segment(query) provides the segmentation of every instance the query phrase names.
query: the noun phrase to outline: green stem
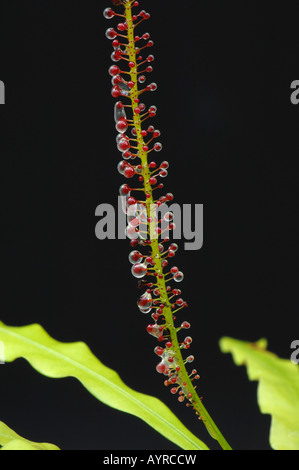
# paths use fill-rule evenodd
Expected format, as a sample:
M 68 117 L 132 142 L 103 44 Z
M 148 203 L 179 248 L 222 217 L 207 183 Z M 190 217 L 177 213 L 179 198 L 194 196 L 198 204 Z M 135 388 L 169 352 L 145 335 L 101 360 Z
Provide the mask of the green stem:
M 217 440 L 221 447 L 225 450 L 231 450 L 231 448 L 205 408 L 196 391 L 190 378 L 185 366 L 184 360 L 182 356 L 177 335 L 177 330 L 174 324 L 173 315 L 166 287 L 165 276 L 163 275 L 162 258 L 159 249 L 159 239 L 154 237 L 151 241 L 152 256 L 155 262 L 155 271 L 157 274 L 157 288 L 159 289 L 161 302 L 164 306 L 163 313 L 172 344 L 172 349 L 176 352 L 177 364 L 180 369 L 180 376 L 193 406 L 195 410 L 200 417 L 207 429 L 210 435 Z M 141 133 L 142 129 L 140 114 L 134 113 L 134 109 L 137 105 L 135 100 L 139 97 L 138 86 L 137 63 L 136 58 L 134 30 L 131 7 L 132 1 L 125 4 L 125 14 L 128 27 L 127 31 L 128 37 L 128 48 L 129 60 L 135 64 L 130 73 L 131 80 L 134 84 L 130 95 L 134 118 L 134 125 L 137 133 L 138 153 L 141 160 L 142 170 L 142 175 L 144 178 L 144 189 L 147 196 L 146 200 L 147 214 L 154 219 L 154 215 L 155 205 L 153 197 L 151 185 L 149 181 L 150 175 L 148 164 L 147 152 L 143 150 L 144 144 L 144 140 Z M 161 279 L 158 275 L 162 275 Z

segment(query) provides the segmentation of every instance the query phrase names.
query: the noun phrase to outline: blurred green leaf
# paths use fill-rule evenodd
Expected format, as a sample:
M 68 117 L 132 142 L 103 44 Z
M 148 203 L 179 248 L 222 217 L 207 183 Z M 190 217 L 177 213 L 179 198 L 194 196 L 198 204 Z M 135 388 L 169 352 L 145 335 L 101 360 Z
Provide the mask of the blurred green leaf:
M 10 327 L 0 322 L 0 339 L 5 345 L 5 362 L 11 362 L 18 358 L 23 357 L 40 373 L 52 378 L 73 377 L 77 378 L 90 393 L 103 403 L 114 408 L 131 414 L 143 420 L 166 438 L 185 450 L 208 450 L 207 446 L 188 430 L 170 410 L 166 405 L 156 398 L 137 392 L 126 386 L 115 371 L 102 364 L 92 353 L 86 344 L 82 342 L 70 343 L 63 343 L 52 339 L 41 326 L 36 324 L 20 327 Z
M 266 350 L 267 346 L 267 341 L 263 339 L 255 343 L 249 343 L 225 337 L 220 340 L 220 347 L 223 353 L 232 353 L 233 359 L 236 365 L 246 365 L 249 379 L 255 381 L 259 381 L 258 390 L 258 402 L 261 412 L 272 416 L 270 435 L 270 444 L 273 449 L 280 450 L 299 450 L 299 367 L 288 360 L 280 358 L 274 354 Z
M 43 443 L 37 443 L 26 439 L 20 436 L 16 433 L 4 423 L 0 421 L 0 442 L 1 450 L 59 450 L 59 448 L 53 444 Z

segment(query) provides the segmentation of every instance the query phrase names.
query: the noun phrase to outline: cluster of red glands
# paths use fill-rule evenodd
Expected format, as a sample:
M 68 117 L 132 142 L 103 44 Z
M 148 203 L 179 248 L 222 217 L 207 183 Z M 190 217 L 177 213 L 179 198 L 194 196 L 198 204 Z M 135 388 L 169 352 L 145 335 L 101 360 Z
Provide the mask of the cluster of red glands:
M 125 15 L 117 13 L 111 8 L 105 8 L 104 13 L 104 18 L 109 19 L 116 17 L 122 18 L 116 28 L 108 28 L 105 36 L 112 41 L 113 51 L 111 58 L 114 63 L 109 69 L 109 73 L 112 78 L 112 97 L 117 98 L 122 97 L 130 99 L 130 104 L 124 104 L 121 100 L 115 104 L 114 113 L 115 124 L 118 134 L 116 140 L 118 150 L 122 153 L 122 159 L 118 165 L 118 170 L 125 178 L 130 179 L 136 176 L 142 187 L 132 187 L 125 183 L 119 188 L 123 203 L 123 209 L 127 216 L 128 224 L 126 233 L 134 250 L 129 255 L 129 260 L 132 265 L 131 271 L 134 277 L 139 279 L 139 287 L 147 287 L 146 291 L 139 299 L 137 303 L 140 311 L 145 314 L 152 312 L 151 316 L 155 323 L 147 326 L 147 332 L 161 341 L 166 341 L 164 349 L 160 346 L 155 347 L 155 353 L 160 357 L 160 361 L 156 368 L 158 372 L 168 376 L 165 385 L 176 385 L 171 388 L 172 393 L 179 393 L 179 402 L 187 398 L 191 401 L 192 394 L 188 390 L 185 383 L 180 376 L 180 368 L 178 359 L 169 335 L 167 323 L 162 324 L 157 322 L 165 319 L 163 313 L 166 303 L 161 298 L 161 293 L 157 282 L 149 282 L 147 276 L 164 279 L 167 296 L 167 305 L 171 308 L 173 320 L 176 320 L 176 313 L 183 308 L 187 307 L 187 303 L 180 297 L 181 293 L 180 289 L 170 287 L 167 283 L 172 280 L 180 283 L 183 279 L 183 273 L 176 267 L 168 268 L 168 259 L 174 258 L 178 245 L 172 242 L 166 250 L 161 241 L 163 236 L 163 232 L 175 229 L 172 212 L 166 212 L 162 219 L 154 218 L 154 233 L 150 234 L 149 226 L 153 221 L 153 215 L 149 211 L 145 201 L 131 195 L 143 193 L 146 199 L 151 198 L 154 190 L 163 188 L 163 184 L 158 182 L 158 177 L 163 178 L 167 176 L 168 162 L 164 161 L 158 166 L 155 161 L 149 162 L 147 176 L 151 191 L 146 190 L 143 168 L 140 163 L 134 164 L 134 159 L 140 159 L 140 148 L 137 133 L 134 122 L 134 115 L 138 117 L 141 125 L 142 151 L 147 154 L 153 151 L 160 152 L 163 145 L 159 142 L 153 143 L 154 139 L 160 137 L 161 133 L 150 124 L 146 129 L 143 123 L 148 119 L 156 116 L 157 110 L 156 106 L 151 106 L 146 109 L 146 105 L 140 102 L 139 96 L 148 91 L 152 92 L 157 89 L 157 83 L 151 83 L 138 91 L 138 97 L 131 100 L 131 91 L 136 85 L 131 79 L 130 71 L 137 66 L 137 82 L 143 85 L 146 81 L 146 75 L 154 70 L 151 64 L 155 57 L 151 54 L 144 59 L 140 52 L 154 46 L 149 33 L 134 37 L 135 45 L 136 63 L 129 58 L 128 49 L 128 37 L 126 33 L 128 27 Z M 160 238 L 158 246 L 160 260 L 163 271 L 167 268 L 168 272 L 157 273 L 155 267 L 155 260 L 151 252 L 145 256 L 136 249 L 137 246 L 147 246 L 151 248 L 153 234 L 156 240 Z M 150 18 L 150 14 L 143 10 L 132 16 L 134 28 L 142 22 Z M 164 204 L 173 200 L 173 195 L 169 193 L 153 201 L 157 209 Z M 188 349 L 192 341 L 192 337 L 188 336 L 178 345 L 182 349 Z M 189 376 L 191 380 L 200 378 L 194 368 Z M 177 330 L 190 328 L 190 324 L 185 320 Z M 188 363 L 193 362 L 194 358 L 191 354 L 184 362 Z M 131 118 L 127 118 L 127 108 L 134 114 Z M 139 7 L 139 1 L 131 1 L 132 6 Z M 125 4 L 124 1 L 114 0 L 115 5 Z M 165 236 L 163 242 L 170 242 L 169 237 Z M 121 61 L 123 65 L 122 69 L 116 64 Z M 129 128 L 132 136 L 127 135 Z M 160 226 L 166 223 L 164 230 Z

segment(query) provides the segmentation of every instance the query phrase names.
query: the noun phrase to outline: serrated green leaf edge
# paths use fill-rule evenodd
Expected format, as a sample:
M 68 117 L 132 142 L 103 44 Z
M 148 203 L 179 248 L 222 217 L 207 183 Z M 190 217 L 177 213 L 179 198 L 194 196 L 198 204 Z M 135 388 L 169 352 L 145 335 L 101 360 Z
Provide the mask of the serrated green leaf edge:
M 135 391 L 126 385 L 115 371 L 105 366 L 95 357 L 86 344 L 82 342 L 70 343 L 62 343 L 52 338 L 39 324 L 35 324 L 19 327 L 10 327 L 0 321 L 0 339 L 4 344 L 5 362 L 11 362 L 18 358 L 22 357 L 28 361 L 37 371 L 46 376 L 54 378 L 73 377 L 77 378 L 88 391 L 99 400 L 109 406 L 124 412 L 129 413 L 141 419 L 165 437 L 184 450 L 208 450 L 207 446 L 186 428 L 164 403 L 158 399 Z
M 4 422 L 0 421 L 0 446 L 2 446 L 0 450 L 60 450 L 56 445 L 47 443 L 39 443 L 31 441 L 20 436 L 5 424 Z
M 266 350 L 267 346 L 267 342 L 264 338 L 255 343 L 251 343 L 237 340 L 232 338 L 225 337 L 220 340 L 220 348 L 223 353 L 232 353 L 233 359 L 236 365 L 246 365 L 248 376 L 251 381 L 259 381 L 258 390 L 258 402 L 261 412 L 272 415 L 270 435 L 270 444 L 273 449 L 278 450 L 299 450 L 299 367 L 289 360 L 280 358 L 274 354 Z

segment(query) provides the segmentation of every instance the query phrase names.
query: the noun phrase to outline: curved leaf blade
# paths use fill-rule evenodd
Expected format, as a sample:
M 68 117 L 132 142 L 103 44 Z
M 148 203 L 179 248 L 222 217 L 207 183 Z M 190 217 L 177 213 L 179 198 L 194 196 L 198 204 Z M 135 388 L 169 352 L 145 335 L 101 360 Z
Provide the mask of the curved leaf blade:
M 220 340 L 220 347 L 223 353 L 232 353 L 233 359 L 236 365 L 246 365 L 249 379 L 253 381 L 259 381 L 258 390 L 258 402 L 261 412 L 272 416 L 270 435 L 270 444 L 273 449 L 280 450 L 299 450 L 299 367 L 288 360 L 280 358 L 274 354 L 266 350 L 267 345 L 267 341 L 263 339 L 255 343 L 249 343 L 225 337 Z
M 138 417 L 143 420 L 166 438 L 185 450 L 208 450 L 207 446 L 189 431 L 169 409 L 166 405 L 156 398 L 137 392 L 125 385 L 116 372 L 102 364 L 93 354 L 85 343 L 81 342 L 71 343 L 62 343 L 52 338 L 40 325 L 36 324 L 20 327 L 10 327 L 0 321 L 0 339 L 5 345 L 5 362 L 11 362 L 18 358 L 23 357 L 40 373 L 52 378 L 73 377 L 77 378 L 88 391 L 100 401 L 111 407 Z
M 0 442 L 1 450 L 60 450 L 56 445 L 47 443 L 39 443 L 31 441 L 20 436 L 10 428 L 3 422 L 0 421 Z

